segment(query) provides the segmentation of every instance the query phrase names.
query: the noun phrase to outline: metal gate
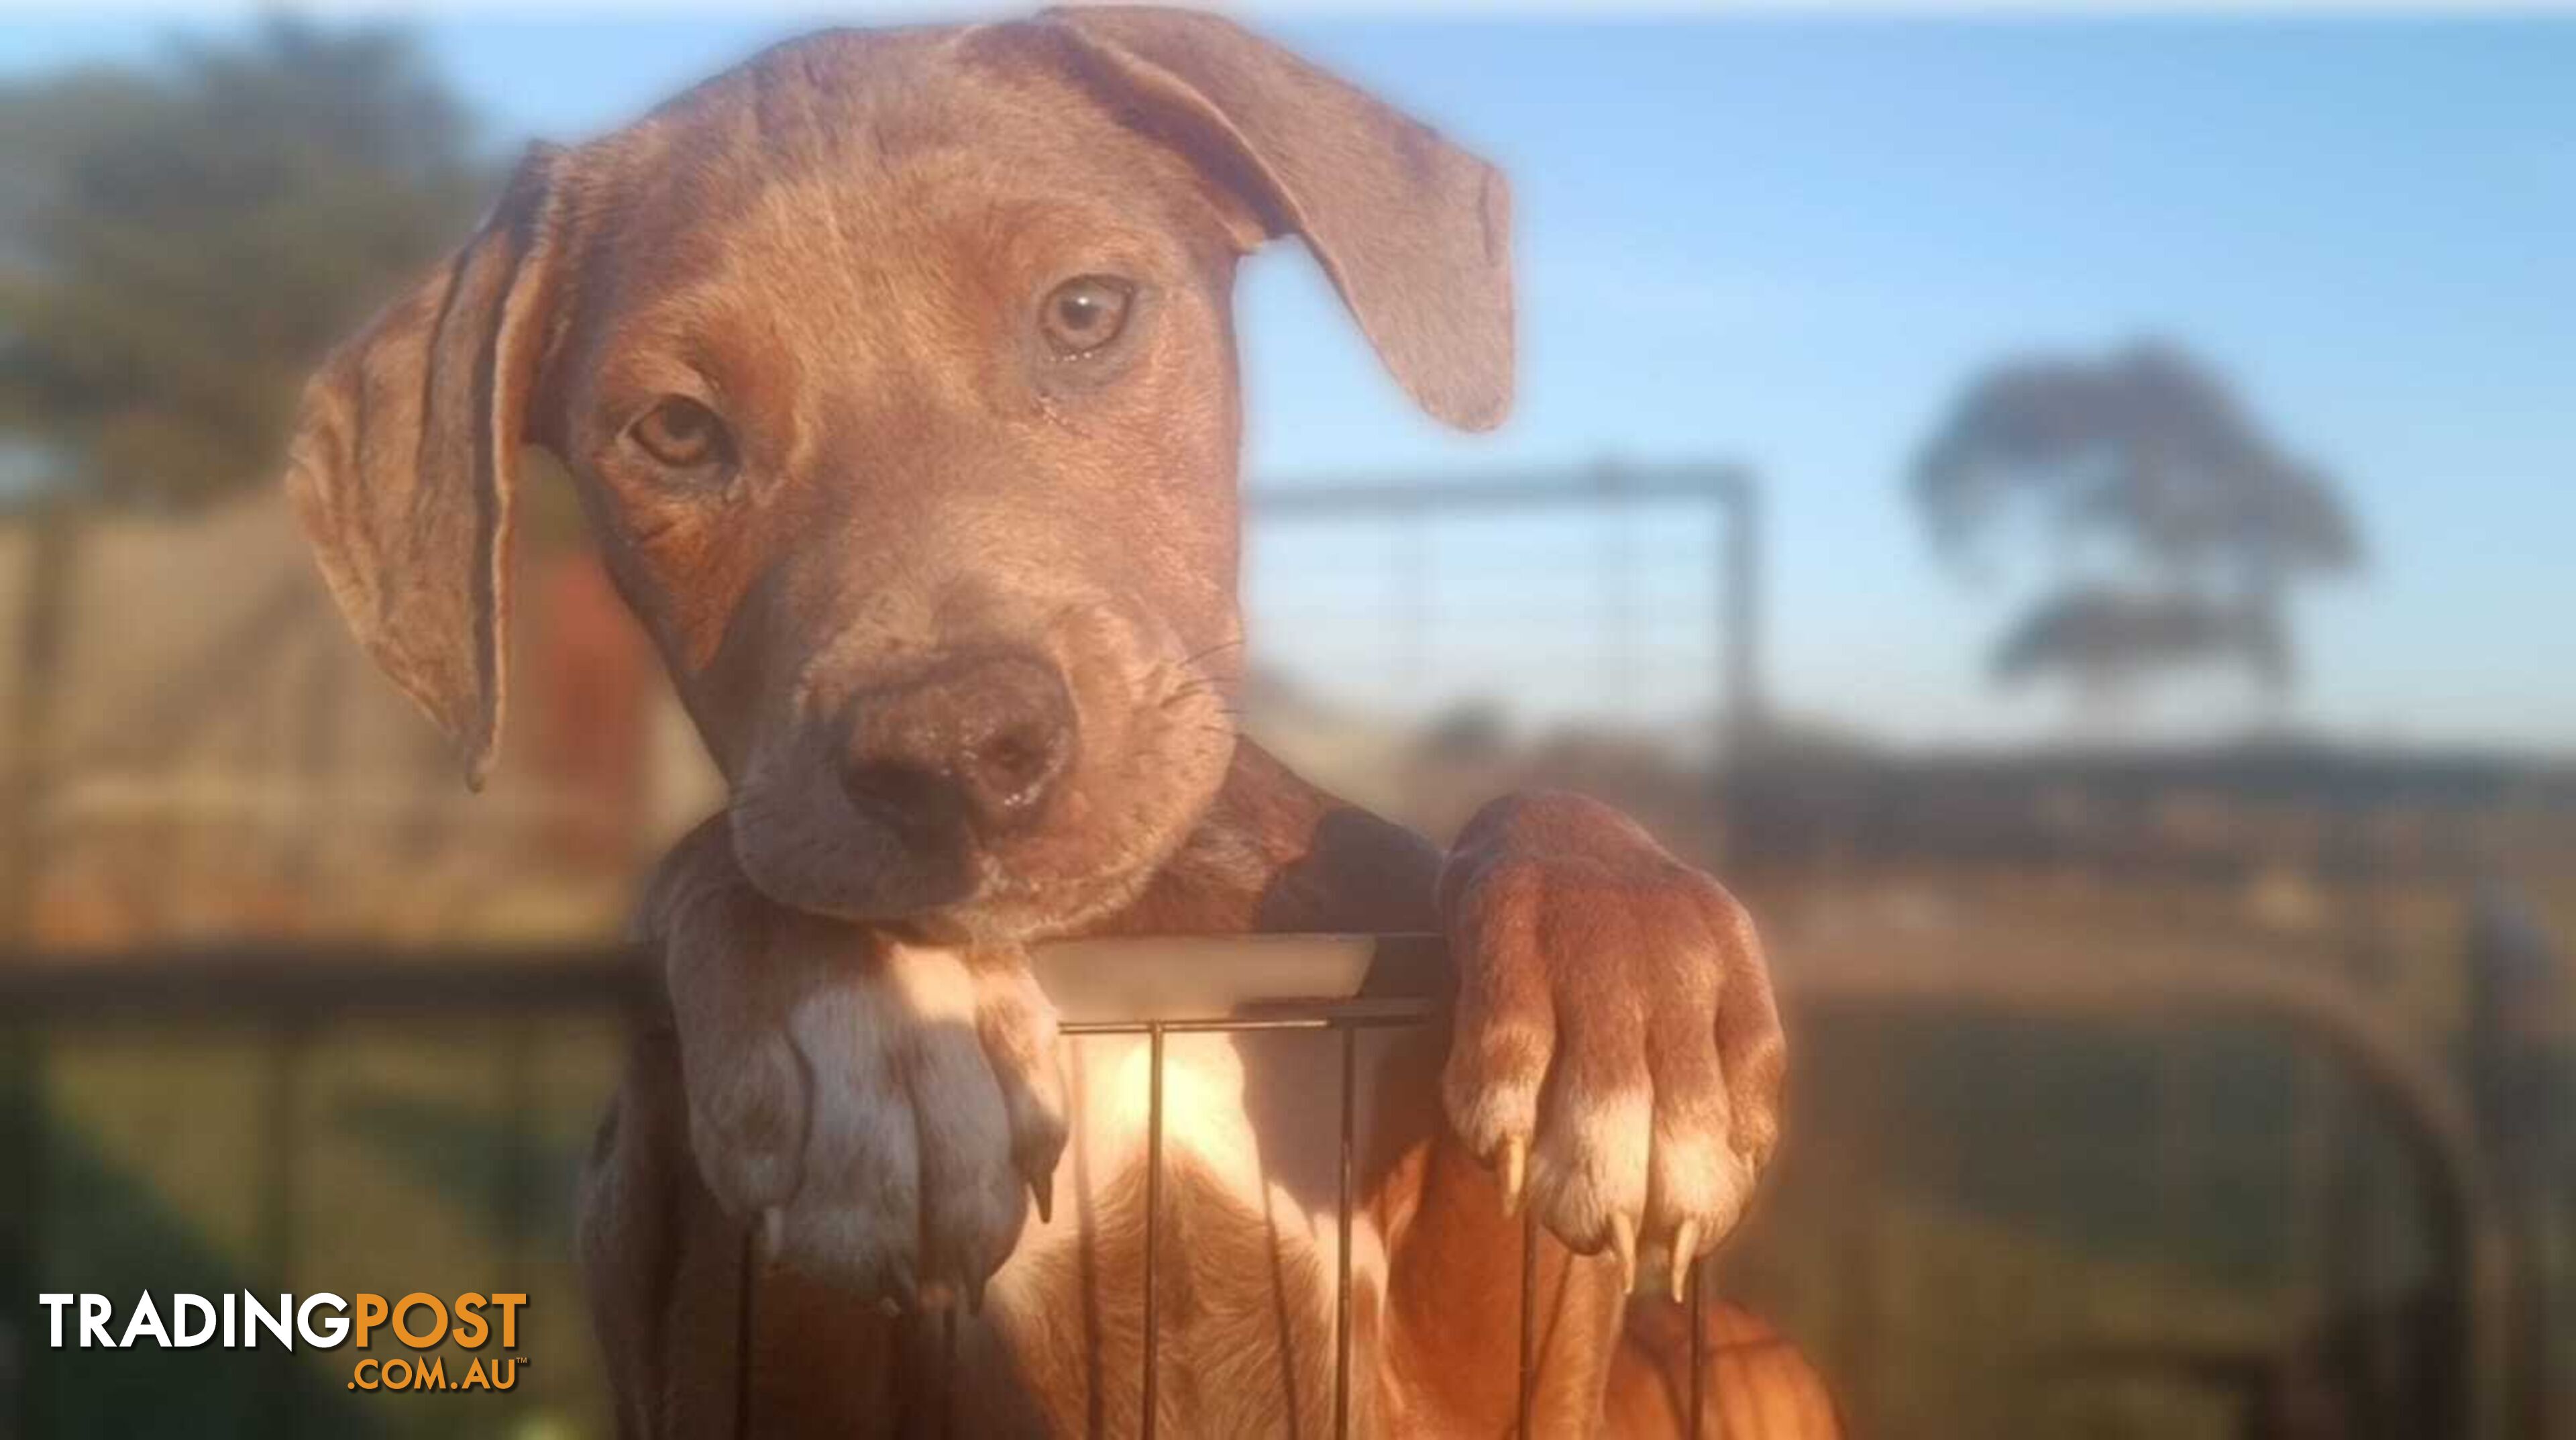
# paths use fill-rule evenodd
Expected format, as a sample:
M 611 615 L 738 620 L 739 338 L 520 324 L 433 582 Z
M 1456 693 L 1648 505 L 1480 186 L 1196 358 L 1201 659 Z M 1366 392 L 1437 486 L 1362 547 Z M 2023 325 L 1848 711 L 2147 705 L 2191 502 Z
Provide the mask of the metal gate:
M 2458 1380 L 2441 1433 L 2475 1437 L 2508 1433 L 2499 1398 L 2513 1392 L 2517 1315 L 2505 1298 L 2509 1254 L 2458 1086 L 2362 1001 L 2324 976 L 2176 962 L 2155 967 L 1802 967 L 1791 960 L 1777 976 L 1791 1020 L 1820 1008 L 1890 1010 L 1956 1005 L 2068 1023 L 2177 1011 L 2261 1021 L 2325 1057 L 2359 1082 L 2407 1143 L 2414 1182 L 2435 1218 L 2436 1279 L 2458 1324 L 2424 1342 L 2452 1348 Z M 263 948 L 117 956 L 0 958 L 0 1008 L 23 1059 L 90 1023 L 134 1019 L 251 1027 L 278 1053 L 266 1156 L 245 1156 L 247 1167 L 281 1167 L 272 1202 L 292 1206 L 298 1046 L 313 1026 L 342 1015 L 368 1012 L 424 1021 L 507 1014 L 521 1045 L 543 1044 L 529 1018 L 571 1012 L 648 1017 L 657 1004 L 653 968 L 618 949 L 433 955 L 394 951 L 294 952 Z M 1348 1430 L 1351 1371 L 1350 1243 L 1357 1046 L 1362 1031 L 1427 1024 L 1438 1018 L 1432 1001 L 1362 993 L 1356 998 L 1303 998 L 1196 1015 L 1071 1018 L 1065 1034 L 1143 1036 L 1151 1054 L 1148 1102 L 1149 1225 L 1141 1283 L 1149 1316 L 1165 1248 L 1160 1223 L 1163 1040 L 1176 1034 L 1299 1030 L 1338 1047 L 1341 1068 L 1336 1351 L 1336 1433 Z M 45 1127 L 36 1124 L 0 1138 L 0 1272 L 28 1276 L 47 1247 Z M 1695 1434 L 1707 1425 L 1703 1265 L 1693 1273 L 1690 1413 Z M 1527 1293 L 1538 1247 L 1535 1228 L 1524 1228 L 1519 1388 L 1526 1423 L 1534 1350 Z M 1347 954 L 1437 956 L 1420 941 L 1324 940 Z M 1158 1337 L 1149 1322 L 1143 1370 L 1146 1433 L 1152 1435 Z M 23 1391 L 17 1433 L 35 1439 L 42 1416 L 32 1384 Z M 37 1355 L 17 1356 L 16 1374 L 32 1375 Z M 1236 951 L 1247 942 L 1212 939 L 1193 943 Z M 282 1231 L 292 1220 L 279 1214 L 265 1223 Z
M 1070 1022 L 1061 1027 L 1065 1036 L 1143 1036 L 1149 1044 L 1144 1262 L 1138 1278 L 1144 1311 L 1140 1435 L 1146 1440 L 1157 1437 L 1160 1333 L 1156 1318 L 1162 1223 L 1164 1040 L 1169 1035 L 1312 1031 L 1329 1036 L 1338 1048 L 1340 1070 L 1336 1216 L 1338 1270 L 1335 1289 L 1333 1435 L 1340 1440 L 1351 1434 L 1352 1298 L 1352 1225 L 1358 1198 L 1353 1189 L 1358 1034 L 1367 1029 L 1416 1027 L 1437 1018 L 1437 1006 L 1422 1000 L 1300 1001 L 1267 1008 L 1258 1016 L 1170 1020 Z M 1534 1304 L 1540 1231 L 1534 1216 L 1523 1217 L 1514 1436 L 1530 1437 L 1536 1334 Z M 743 1440 L 759 1435 L 748 1375 L 756 1308 L 757 1238 L 747 1229 L 743 1243 L 744 1300 L 736 1338 L 735 1434 Z M 1685 1298 L 1690 1330 L 1687 1400 L 1688 1434 L 1704 1433 L 1705 1366 L 1704 1261 L 1692 1267 Z M 951 1306 L 942 1319 L 946 1375 L 955 1375 L 956 1310 Z M 955 1433 L 953 1425 L 942 1423 L 942 1435 Z

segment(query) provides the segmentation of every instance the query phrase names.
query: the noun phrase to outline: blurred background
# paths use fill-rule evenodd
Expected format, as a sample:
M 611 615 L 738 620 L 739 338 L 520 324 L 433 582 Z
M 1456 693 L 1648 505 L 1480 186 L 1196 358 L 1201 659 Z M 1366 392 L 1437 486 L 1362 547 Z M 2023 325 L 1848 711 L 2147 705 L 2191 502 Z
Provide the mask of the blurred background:
M 1861 1434 L 1895 1436 L 2540 1436 L 2572 1433 L 2566 963 L 2576 909 L 2576 482 L 2576 21 L 2548 18 L 1846 14 L 1796 6 L 1734 18 L 1255 14 L 1265 29 L 1499 160 L 1513 175 L 1524 349 L 1520 413 L 1498 437 L 1452 438 L 1408 411 L 1303 255 L 1282 248 L 1245 273 L 1255 733 L 1318 779 L 1440 835 L 1505 788 L 1572 785 L 1624 804 L 1743 893 L 1767 928 L 1799 1055 L 1784 1159 L 1722 1274 L 1819 1361 Z M 505 766 L 481 798 L 342 633 L 276 493 L 283 416 L 318 353 L 466 233 L 524 140 L 592 135 L 807 20 L 727 11 L 367 19 L 69 10 L 0 19 L 0 1185 L 0 1436 L 604 1436 L 610 1427 L 566 1247 L 571 1181 L 639 1002 L 615 941 L 644 867 L 719 799 L 706 763 L 590 557 L 560 483 L 533 485 Z M 510 1396 L 352 1397 L 330 1357 L 43 1349 L 37 1291 L 220 1290 L 529 1290 L 528 1374 Z

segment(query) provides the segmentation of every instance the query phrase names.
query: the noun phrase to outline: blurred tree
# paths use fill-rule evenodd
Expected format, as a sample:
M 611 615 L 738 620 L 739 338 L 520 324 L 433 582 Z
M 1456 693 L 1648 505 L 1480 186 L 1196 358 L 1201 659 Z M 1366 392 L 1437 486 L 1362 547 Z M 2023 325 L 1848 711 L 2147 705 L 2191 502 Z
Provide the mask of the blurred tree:
M 281 469 L 283 432 L 304 377 L 328 346 L 454 242 L 488 180 L 473 163 L 468 119 L 399 35 L 379 29 L 332 31 L 277 18 L 237 44 L 184 46 L 153 70 L 94 69 L 0 86 L 0 338 L 0 511 L 27 523 L 32 537 L 11 648 L 18 672 L 0 776 L 0 938 L 26 936 L 53 740 L 50 720 L 78 562 L 80 514 L 98 505 L 177 509 L 272 479 Z
M 2355 569 L 2362 560 L 2357 530 L 2333 479 L 2283 451 L 2246 413 L 2229 388 L 2196 358 L 2166 343 L 2140 342 L 2100 359 L 2044 355 L 2000 364 L 1975 379 L 1915 464 L 1910 486 L 1937 550 L 1974 570 L 2000 534 L 2032 523 L 2059 572 L 2052 588 L 1999 641 L 1991 661 L 1998 681 L 2061 673 L 2096 695 L 2154 671 L 2214 663 L 2241 666 L 2277 694 L 2296 674 L 2283 603 L 2294 580 Z
M 330 31 L 279 18 L 239 44 L 182 47 L 167 66 L 148 71 L 87 71 L 0 87 L 0 130 L 12 137 L 0 169 L 0 454 L 0 493 L 151 506 L 181 506 L 274 478 L 284 425 L 304 377 L 326 348 L 456 240 L 487 180 L 473 162 L 468 120 L 401 36 L 382 30 Z

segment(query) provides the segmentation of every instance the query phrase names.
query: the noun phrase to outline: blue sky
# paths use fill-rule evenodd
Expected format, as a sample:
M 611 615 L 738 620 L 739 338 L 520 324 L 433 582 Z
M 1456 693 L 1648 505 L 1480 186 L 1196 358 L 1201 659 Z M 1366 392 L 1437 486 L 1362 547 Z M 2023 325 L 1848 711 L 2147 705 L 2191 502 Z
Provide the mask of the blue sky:
M 1777 704 L 1899 742 L 1981 744 L 2064 732 L 2061 700 L 1992 690 L 1981 651 L 2033 574 L 1975 587 L 1933 560 L 1900 488 L 1907 458 L 1976 366 L 2033 347 L 2094 350 L 2152 331 L 2191 345 L 2228 372 L 2281 438 L 2341 477 L 2367 531 L 2373 569 L 2299 603 L 2308 672 L 2293 717 L 2355 738 L 2576 747 L 2576 305 L 2576 20 L 2255 19 L 1910 21 L 1806 17 L 1608 22 L 1288 17 L 1263 27 L 1502 162 L 1515 180 L 1523 351 L 1520 412 L 1497 436 L 1450 437 L 1405 408 L 1302 255 L 1283 247 L 1248 270 L 1242 296 L 1256 476 L 1498 469 L 1597 459 L 1742 458 L 1766 478 L 1771 523 L 1769 676 Z M 1541 712 L 1602 698 L 1602 609 L 1706 611 L 1688 531 L 1660 513 L 1573 543 L 1540 521 L 1437 540 L 1440 611 L 1488 621 L 1433 631 L 1433 648 L 1530 648 L 1510 675 Z M 492 123 L 494 142 L 593 133 L 800 23 L 774 15 L 726 19 L 656 14 L 531 22 L 479 15 L 421 25 L 436 60 Z M 1326 570 L 1367 577 L 1410 541 L 1366 535 L 1264 551 L 1252 590 L 1275 651 L 1324 644 Z M 151 53 L 166 22 L 120 16 L 0 23 L 0 72 Z M 1695 631 L 1637 644 L 1619 666 L 1622 708 L 1674 714 L 1706 701 Z M 2147 735 L 2224 732 L 2254 712 L 2239 690 L 2206 683 L 2174 690 L 2133 723 Z M 1591 568 L 1604 553 L 1635 558 L 1641 590 L 1606 598 Z M 1582 610 L 1551 650 L 1517 620 Z M 1411 660 L 1371 661 L 1392 687 Z

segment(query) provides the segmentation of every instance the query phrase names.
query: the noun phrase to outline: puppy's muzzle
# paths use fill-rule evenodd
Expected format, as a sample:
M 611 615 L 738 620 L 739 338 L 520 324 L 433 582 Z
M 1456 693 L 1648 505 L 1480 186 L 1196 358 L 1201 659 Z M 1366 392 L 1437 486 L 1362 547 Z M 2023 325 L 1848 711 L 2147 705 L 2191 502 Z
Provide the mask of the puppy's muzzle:
M 863 817 L 913 841 L 935 842 L 965 829 L 987 842 L 1029 827 L 1042 817 L 1069 767 L 1077 743 L 1074 712 L 1063 676 L 1053 664 L 1031 656 L 1005 652 L 956 657 L 899 684 L 863 691 L 848 701 L 848 746 L 842 758 L 840 780 L 849 802 Z

